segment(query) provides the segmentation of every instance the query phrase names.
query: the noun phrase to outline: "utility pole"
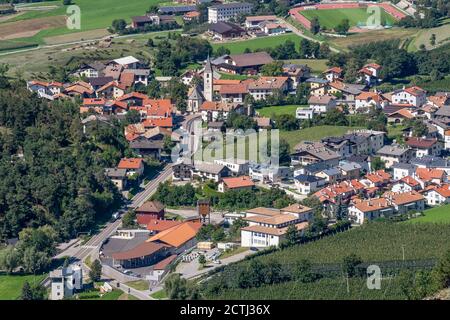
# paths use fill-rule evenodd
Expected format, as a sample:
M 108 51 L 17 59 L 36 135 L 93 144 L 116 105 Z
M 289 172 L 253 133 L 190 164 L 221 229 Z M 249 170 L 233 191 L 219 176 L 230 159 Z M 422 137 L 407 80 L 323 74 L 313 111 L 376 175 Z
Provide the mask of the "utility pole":
M 404 249 L 405 245 L 403 243 L 401 247 L 402 247 L 402 253 L 403 261 L 405 261 L 405 247 Z

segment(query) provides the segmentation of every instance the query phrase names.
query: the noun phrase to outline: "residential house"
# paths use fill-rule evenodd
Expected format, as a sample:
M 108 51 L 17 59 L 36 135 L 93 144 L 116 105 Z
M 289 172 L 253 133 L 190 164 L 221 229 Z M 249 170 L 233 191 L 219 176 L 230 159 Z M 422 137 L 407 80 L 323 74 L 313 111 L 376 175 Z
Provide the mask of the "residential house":
M 289 90 L 289 77 L 264 77 L 259 78 L 256 80 L 248 84 L 248 89 L 249 93 L 255 101 L 263 100 L 270 96 L 271 96 L 279 92 L 283 93 Z
M 326 185 L 327 181 L 325 178 L 316 176 L 308 175 L 302 175 L 302 174 L 294 177 L 294 181 L 296 188 L 299 193 L 303 195 L 307 195 L 318 190 L 325 185 Z
M 200 12 L 198 11 L 188 11 L 190 12 L 186 12 L 183 16 L 183 21 L 187 22 L 191 22 L 198 21 L 200 17 Z
M 405 163 L 410 161 L 413 156 L 413 152 L 411 149 L 396 145 L 387 145 L 376 151 L 376 155 L 380 157 L 381 160 L 385 162 L 386 168 L 390 168 L 396 163 L 401 163 L 399 162 Z
M 324 178 L 327 183 L 335 183 L 339 180 L 341 180 L 342 176 L 340 170 L 337 168 L 329 168 L 318 172 L 318 173 L 315 174 L 315 176 L 320 178 Z
M 335 108 L 336 108 L 336 97 L 331 95 L 315 96 L 311 95 L 308 101 L 309 107 L 307 109 L 300 107 L 296 109 L 296 119 L 312 119 L 314 115 L 319 115 L 327 112 Z
M 247 82 L 242 82 L 238 84 L 229 84 L 221 85 L 219 88 L 218 92 L 221 98 L 222 103 L 223 102 L 234 103 L 243 103 L 247 94 L 249 93 L 248 86 L 252 81 L 245 81 Z
M 379 83 L 380 81 L 380 74 L 382 67 L 379 65 L 375 63 L 369 63 L 371 64 L 367 64 L 361 68 L 358 72 L 359 76 L 358 80 L 359 82 L 363 82 L 369 86 L 375 85 Z
M 152 219 L 160 220 L 164 220 L 165 210 L 164 206 L 161 202 L 157 201 L 147 201 L 135 210 L 137 218 L 139 216 L 145 216 Z
M 248 109 L 244 105 L 240 103 L 220 102 L 208 101 L 204 101 L 199 110 L 201 111 L 202 119 L 205 122 L 226 120 L 228 116 L 229 112 L 234 111 L 240 114 L 248 114 Z
M 337 165 L 337 169 L 340 171 L 341 177 L 342 179 L 346 180 L 350 180 L 357 179 L 360 177 L 362 169 L 361 165 L 355 162 L 349 161 L 340 161 L 338 167 Z
M 337 96 L 339 101 L 340 102 L 348 104 L 352 108 L 355 104 L 356 97 L 362 93 L 366 86 L 357 84 L 349 84 L 336 80 L 329 83 L 329 87 L 327 93 Z
M 309 165 L 307 164 L 322 162 L 327 164 L 331 166 L 334 165 L 338 165 L 340 159 L 342 158 L 341 155 L 334 151 L 327 148 L 323 143 L 317 142 L 303 141 L 295 146 L 294 151 L 291 155 L 291 160 L 292 164 Z
M 142 65 L 141 64 L 140 60 L 132 56 L 126 56 L 128 57 L 124 57 L 116 59 L 115 59 L 109 62 L 109 66 L 110 65 L 120 66 L 126 69 L 140 69 L 138 68 Z
M 254 188 L 255 187 L 255 183 L 253 182 L 249 176 L 237 176 L 239 177 L 235 177 L 223 178 L 222 180 L 219 184 L 218 187 L 218 191 L 223 193 L 229 190 L 238 191 L 246 190 L 250 190 Z
M 425 198 L 419 193 L 415 191 L 401 193 L 397 193 L 389 191 L 382 196 L 392 203 L 396 212 L 399 214 L 403 214 L 412 211 L 420 212 L 424 210 L 425 206 Z
M 419 158 L 426 156 L 438 156 L 441 154 L 443 146 L 441 142 L 436 139 L 428 139 L 413 137 L 407 139 L 405 143 L 409 147 L 413 150 L 415 156 Z
M 420 182 L 423 189 L 427 186 L 432 184 L 439 185 L 443 184 L 443 183 L 447 182 L 447 175 L 446 171 L 439 169 L 421 168 L 417 168 L 415 173 L 413 177 Z
M 329 83 L 337 80 L 341 80 L 343 72 L 343 69 L 339 67 L 333 67 L 331 68 L 326 70 L 322 73 Z
M 437 205 L 441 205 L 450 203 L 450 185 L 448 184 L 444 184 L 440 186 L 433 186 L 427 189 L 423 194 L 425 197 L 428 205 L 432 206 Z
M 406 88 L 395 90 L 392 94 L 392 103 L 399 105 L 409 105 L 418 108 L 427 102 L 426 91 L 421 88 L 417 86 L 413 86 Z
M 272 183 L 281 181 L 292 178 L 293 174 L 290 167 L 283 166 L 275 167 L 277 166 L 257 164 L 252 163 L 249 168 L 249 175 L 252 180 L 260 181 L 264 183 Z
M 306 65 L 294 64 L 290 63 L 288 64 L 284 64 L 282 68 L 283 68 L 283 76 L 287 76 L 290 79 L 291 83 L 292 89 L 296 89 L 299 84 L 303 81 L 310 77 L 311 68 L 310 68 Z
M 393 171 L 393 179 L 395 180 L 399 180 L 403 178 L 408 176 L 412 176 L 415 172 L 416 170 L 416 166 L 412 164 L 408 163 L 401 162 L 397 162 L 391 167 Z
M 144 162 L 142 158 L 122 158 L 119 163 L 117 167 L 117 169 L 125 169 L 127 173 L 127 176 L 138 175 L 136 176 L 141 176 L 144 172 Z
M 420 182 L 419 182 L 411 176 L 407 176 L 402 178 L 391 186 L 391 191 L 396 192 L 409 192 L 414 190 L 417 191 L 421 190 L 421 186 Z
M 195 163 L 194 165 L 193 176 L 197 176 L 203 179 L 210 180 L 212 180 L 216 182 L 220 182 L 224 177 L 227 177 L 231 175 L 231 171 L 228 167 L 221 165 L 217 164 L 205 163 Z
M 387 102 L 379 93 L 375 92 L 368 92 L 364 91 L 355 97 L 355 111 L 358 112 L 367 112 L 373 108 L 376 109 L 380 109 L 384 107 L 387 103 Z
M 103 63 L 99 62 L 92 62 L 88 63 L 82 63 L 78 69 L 72 74 L 79 77 L 91 78 L 95 78 L 99 77 L 103 75 L 102 70 L 106 67 Z
M 192 178 L 193 165 L 186 163 L 183 161 L 177 163 L 172 166 L 172 179 L 176 181 L 180 180 L 182 181 L 187 180 L 191 180 Z
M 97 96 L 100 96 L 113 99 L 117 99 L 121 97 L 125 94 L 126 87 L 122 84 L 117 81 L 111 81 L 97 90 Z
M 105 168 L 106 175 L 116 186 L 119 191 L 126 189 L 127 181 L 127 169 L 107 168 L 106 170 Z
M 366 200 L 358 199 L 354 199 L 353 204 L 348 207 L 348 216 L 350 220 L 358 224 L 362 224 L 369 221 L 382 217 L 387 217 L 391 216 L 394 212 L 394 208 L 392 204 L 388 200 L 384 198 L 377 198 L 373 199 Z

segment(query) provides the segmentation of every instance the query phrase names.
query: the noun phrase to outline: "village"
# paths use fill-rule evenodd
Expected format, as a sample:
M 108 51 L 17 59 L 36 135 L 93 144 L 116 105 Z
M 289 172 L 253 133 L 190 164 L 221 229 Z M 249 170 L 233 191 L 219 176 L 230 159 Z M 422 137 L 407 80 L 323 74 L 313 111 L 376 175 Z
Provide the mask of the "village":
M 82 244 L 75 242 L 68 245 L 58 257 L 72 257 L 71 262 L 51 271 L 47 283 L 52 301 L 71 298 L 82 292 L 95 263 L 100 265 L 99 291 L 103 294 L 119 289 L 142 300 L 155 300 L 164 290 L 164 282 L 174 272 L 189 281 L 199 279 L 215 269 L 235 263 L 262 251 L 300 243 L 316 236 L 328 237 L 326 230 L 345 232 L 350 228 L 359 228 L 374 221 L 405 221 L 420 218 L 427 209 L 450 204 L 450 92 L 429 92 L 417 85 L 407 85 L 391 91 L 379 90 L 385 79 L 384 64 L 369 61 L 353 72 L 337 65 L 329 65 L 325 71 L 319 73 L 306 64 L 276 59 L 263 49 L 235 54 L 225 51 L 220 55 L 209 54 L 178 74 L 155 74 L 155 65 L 129 54 L 106 60 L 84 60 L 70 75 L 71 81 L 61 82 L 51 79 L 26 79 L 26 88 L 41 99 L 53 103 L 74 102 L 78 106 L 83 135 L 89 136 L 91 131 L 124 123 L 123 136 L 128 152 L 114 166 L 104 168 L 103 174 L 112 182 L 122 198 L 123 204 L 99 234 Z M 199 0 L 177 0 L 178 4 L 133 17 L 129 26 L 121 28 L 122 34 L 177 28 L 176 15 L 186 23 L 194 23 L 201 18 L 196 6 L 208 2 L 208 27 L 200 36 L 217 44 L 291 33 L 297 31 L 277 15 L 251 15 L 253 4 Z M 238 140 L 243 135 L 276 135 L 281 131 L 277 163 L 264 162 L 247 149 L 262 152 L 256 140 Z M 319 132 L 323 124 L 332 125 L 359 119 L 361 125 L 349 126 L 346 133 L 322 136 Z M 150 95 L 149 87 L 155 85 L 161 90 L 172 88 L 175 83 L 185 86 L 187 93 L 183 98 L 166 95 Z M 306 129 L 316 134 L 313 139 L 290 139 L 288 145 L 283 134 Z M 293 115 L 284 117 L 260 112 L 264 108 L 286 108 L 295 105 Z M 230 137 L 244 153 L 225 152 L 221 144 Z M 398 129 L 394 138 L 390 131 Z M 248 208 L 247 203 L 259 204 Z

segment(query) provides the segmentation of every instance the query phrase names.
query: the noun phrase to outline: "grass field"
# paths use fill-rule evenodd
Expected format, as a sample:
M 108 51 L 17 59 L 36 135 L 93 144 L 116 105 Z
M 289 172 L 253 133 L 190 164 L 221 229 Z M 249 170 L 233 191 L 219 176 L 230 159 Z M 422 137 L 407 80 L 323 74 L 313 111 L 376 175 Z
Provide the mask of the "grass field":
M 292 105 L 284 105 L 282 106 L 274 106 L 266 107 L 259 109 L 255 110 L 260 114 L 258 115 L 266 117 L 270 117 L 273 115 L 289 114 L 295 116 L 296 110 L 299 107 L 306 107 L 308 106 Z
M 424 211 L 424 216 L 409 220 L 408 222 L 413 223 L 422 223 L 427 222 L 438 223 L 442 223 L 449 224 L 450 222 L 450 204 L 445 205 L 429 209 Z
M 131 16 L 143 15 L 152 4 L 158 4 L 161 0 L 130 0 L 125 2 L 118 0 L 98 0 L 94 1 L 88 0 L 77 0 L 73 2 L 80 7 L 81 14 L 80 19 L 81 25 L 81 29 L 72 30 L 67 28 L 65 24 L 56 26 L 49 25 L 45 28 L 47 21 L 52 21 L 57 17 L 65 17 L 67 8 L 58 1 L 45 3 L 58 6 L 56 8 L 45 11 L 30 11 L 16 17 L 8 20 L 0 24 L 0 30 L 10 30 L 15 34 L 18 30 L 14 27 L 16 21 L 20 21 L 22 25 L 26 25 L 30 27 L 25 30 L 29 32 L 34 24 L 38 33 L 26 35 L 18 39 L 35 44 L 45 44 L 47 38 L 99 29 L 105 29 L 110 26 L 114 19 L 124 19 L 128 22 L 131 22 Z M 40 22 L 39 26 L 44 24 L 44 28 L 39 27 L 36 22 Z M 73 40 L 68 36 L 68 41 Z
M 148 290 L 149 288 L 149 282 L 144 280 L 136 280 L 138 281 L 133 281 L 125 283 L 127 285 L 137 290 Z
M 20 297 L 22 288 L 25 281 L 28 281 L 30 284 L 42 281 L 46 275 L 41 275 L 37 276 L 31 275 L 0 275 L 0 300 L 14 300 Z
M 280 138 L 285 139 L 289 144 L 292 151 L 295 145 L 304 140 L 316 141 L 328 136 L 338 136 L 342 135 L 346 133 L 350 130 L 358 129 L 358 127 L 336 126 L 318 126 L 314 127 L 308 128 L 292 131 L 280 131 Z
M 161 290 L 160 290 L 149 295 L 153 298 L 156 299 L 167 299 L 167 295 L 164 289 L 163 289 Z
M 447 22 L 442 25 L 436 28 L 422 29 L 419 31 L 413 41 L 411 41 L 408 47 L 408 51 L 416 51 L 420 49 L 421 44 L 424 44 L 427 50 L 429 50 L 441 46 L 445 44 L 450 43 L 450 22 Z M 433 33 L 436 37 L 436 43 L 434 47 L 430 43 L 430 38 Z
M 273 48 L 278 45 L 283 44 L 288 40 L 294 41 L 297 45 L 296 46 L 298 50 L 300 42 L 300 37 L 294 34 L 284 34 L 284 35 L 264 37 L 255 39 L 239 41 L 235 41 L 223 43 L 211 43 L 214 50 L 222 46 L 229 49 L 231 54 L 238 54 L 243 53 L 246 48 L 248 48 L 253 51 L 256 49 Z
M 336 9 L 314 10 L 306 10 L 299 12 L 309 20 L 311 20 L 316 17 L 318 18 L 321 26 L 328 29 L 332 29 L 336 27 L 344 19 L 348 19 L 351 27 L 361 25 L 366 25 L 368 20 L 371 15 L 365 8 L 354 8 L 350 9 Z M 383 10 L 381 10 L 381 25 L 392 25 L 396 21 L 393 17 L 389 15 Z
M 404 28 L 393 28 L 391 29 L 387 29 L 381 30 L 371 31 L 355 34 L 353 34 L 343 38 L 329 38 L 328 41 L 332 46 L 345 50 L 352 46 L 360 45 L 365 44 L 369 42 L 373 42 L 390 40 L 399 39 L 399 45 L 407 39 L 415 36 L 417 32 L 417 29 L 411 28 L 406 29 Z

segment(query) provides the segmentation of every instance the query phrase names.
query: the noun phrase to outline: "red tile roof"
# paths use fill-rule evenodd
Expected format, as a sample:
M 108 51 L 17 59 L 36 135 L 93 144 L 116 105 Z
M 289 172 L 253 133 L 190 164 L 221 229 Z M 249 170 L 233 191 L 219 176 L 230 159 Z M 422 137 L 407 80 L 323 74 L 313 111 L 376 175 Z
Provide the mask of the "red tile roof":
M 179 247 L 196 236 L 203 224 L 199 222 L 187 221 L 168 229 L 163 231 L 149 238 L 146 242 L 158 241 L 174 247 Z
M 247 187 L 251 187 L 255 186 L 254 182 L 252 180 L 249 176 L 239 176 L 241 177 L 237 177 L 223 178 L 223 183 L 230 189 Z
M 423 149 L 428 149 L 430 148 L 437 143 L 437 139 L 425 139 L 413 137 L 410 137 L 406 142 L 406 143 L 409 147 Z
M 139 169 L 142 165 L 143 167 L 143 159 L 141 158 L 122 158 L 119 163 L 117 167 L 119 169 Z

